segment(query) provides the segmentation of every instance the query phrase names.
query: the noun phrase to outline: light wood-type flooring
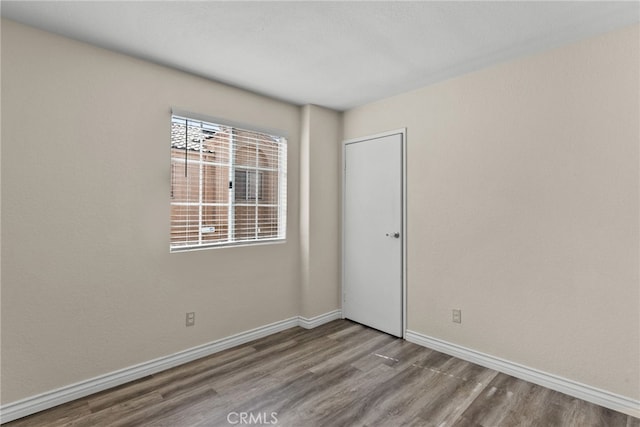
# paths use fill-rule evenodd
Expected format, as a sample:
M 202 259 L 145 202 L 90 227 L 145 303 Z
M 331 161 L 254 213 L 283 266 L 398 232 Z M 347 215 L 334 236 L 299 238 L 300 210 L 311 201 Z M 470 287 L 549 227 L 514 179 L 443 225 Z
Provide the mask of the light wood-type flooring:
M 225 426 L 270 425 L 299 427 L 386 426 L 484 426 L 567 426 L 640 427 L 640 420 L 405 341 L 345 320 L 338 320 L 311 330 L 293 328 L 133 382 L 6 424 L 5 427 L 40 426 Z

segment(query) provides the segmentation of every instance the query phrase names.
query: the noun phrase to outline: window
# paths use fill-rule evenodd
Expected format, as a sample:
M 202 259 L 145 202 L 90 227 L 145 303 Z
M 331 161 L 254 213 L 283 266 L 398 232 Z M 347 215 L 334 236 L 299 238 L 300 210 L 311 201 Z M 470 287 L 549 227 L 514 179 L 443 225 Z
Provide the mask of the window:
M 174 251 L 269 241 L 283 240 L 286 236 L 286 139 L 282 137 L 194 119 L 173 114 L 171 125 L 171 187 L 170 192 L 171 212 L 170 250 Z
M 235 178 L 234 182 L 235 192 L 235 201 L 244 201 L 257 200 L 262 200 L 263 195 L 262 190 L 262 177 L 264 172 L 260 170 L 253 170 L 236 168 L 235 173 Z

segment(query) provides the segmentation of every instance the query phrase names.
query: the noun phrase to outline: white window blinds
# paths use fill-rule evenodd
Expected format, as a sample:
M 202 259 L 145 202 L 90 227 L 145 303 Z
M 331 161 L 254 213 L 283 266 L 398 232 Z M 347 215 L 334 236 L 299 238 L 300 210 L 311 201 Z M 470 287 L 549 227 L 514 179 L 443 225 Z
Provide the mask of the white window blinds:
M 171 125 L 171 214 L 170 251 L 177 251 L 204 247 L 281 240 L 286 238 L 286 139 L 282 137 L 189 118 L 173 114 Z

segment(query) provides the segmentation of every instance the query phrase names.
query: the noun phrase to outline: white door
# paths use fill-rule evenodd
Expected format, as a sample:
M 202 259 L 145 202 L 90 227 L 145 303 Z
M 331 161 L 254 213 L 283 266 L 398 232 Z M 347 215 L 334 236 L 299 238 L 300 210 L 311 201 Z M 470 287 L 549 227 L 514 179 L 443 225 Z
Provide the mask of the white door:
M 403 149 L 403 133 L 399 132 L 362 140 L 347 141 L 344 146 L 345 170 L 344 174 L 343 289 L 343 316 L 347 318 L 399 337 L 403 335 Z

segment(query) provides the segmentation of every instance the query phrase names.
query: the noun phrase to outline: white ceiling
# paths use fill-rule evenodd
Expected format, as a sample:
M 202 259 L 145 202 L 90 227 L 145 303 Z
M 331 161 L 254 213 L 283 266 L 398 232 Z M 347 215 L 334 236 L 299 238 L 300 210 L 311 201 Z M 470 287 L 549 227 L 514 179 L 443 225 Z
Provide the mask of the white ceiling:
M 640 2 L 523 2 L 414 2 L 392 1 L 366 2 L 277 2 L 111 1 L 4 1 L 0 4 L 2 16 L 26 24 L 297 104 L 314 104 L 342 110 L 420 87 L 523 55 L 554 47 L 631 24 L 640 22 Z

